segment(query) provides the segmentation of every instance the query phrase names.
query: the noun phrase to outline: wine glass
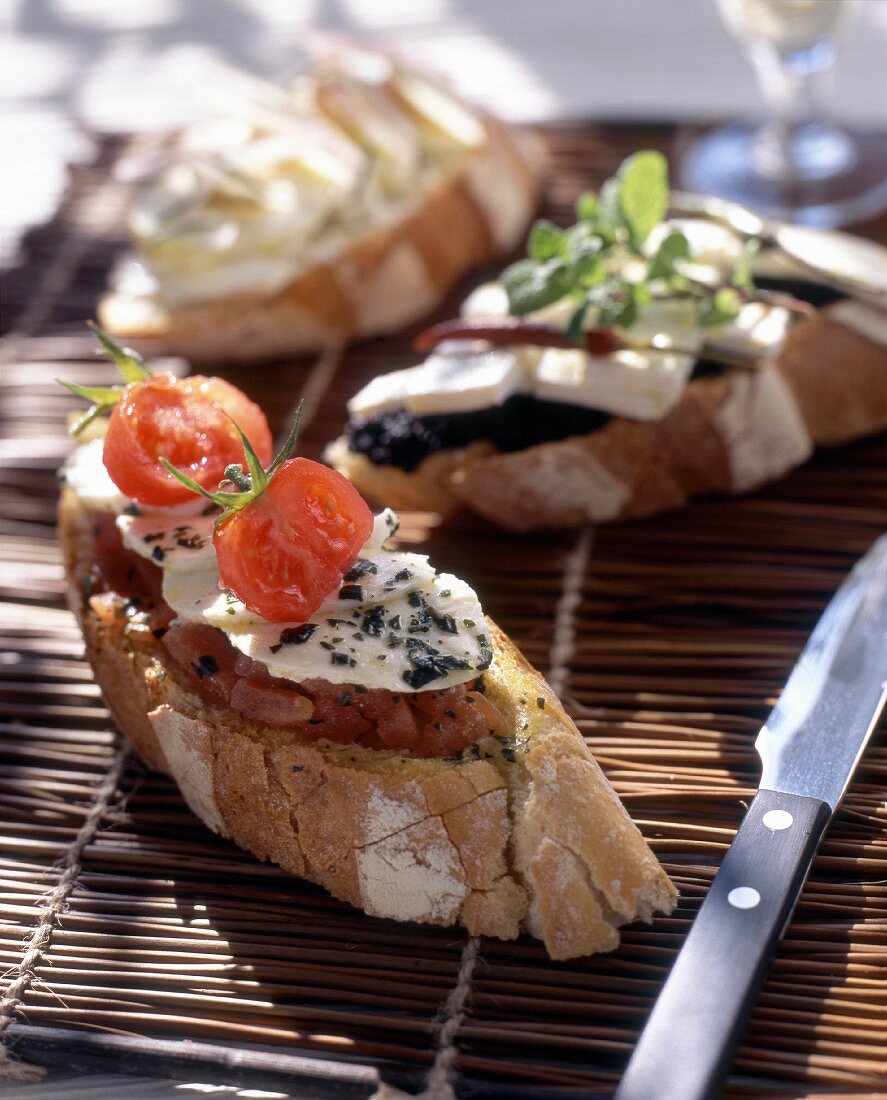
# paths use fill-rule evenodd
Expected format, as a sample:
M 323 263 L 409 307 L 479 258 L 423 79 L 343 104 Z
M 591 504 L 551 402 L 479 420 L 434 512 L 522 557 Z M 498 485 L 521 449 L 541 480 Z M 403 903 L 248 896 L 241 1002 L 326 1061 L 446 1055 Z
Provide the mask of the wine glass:
M 856 8 L 855 0 L 716 0 L 727 28 L 740 40 L 753 67 L 768 113 L 763 123 L 734 123 L 704 136 L 691 145 L 682 167 L 683 186 L 737 201 L 770 216 L 828 228 L 876 215 L 887 206 L 887 139 L 867 134 L 864 139 L 831 123 L 826 109 L 837 52 L 837 39 Z

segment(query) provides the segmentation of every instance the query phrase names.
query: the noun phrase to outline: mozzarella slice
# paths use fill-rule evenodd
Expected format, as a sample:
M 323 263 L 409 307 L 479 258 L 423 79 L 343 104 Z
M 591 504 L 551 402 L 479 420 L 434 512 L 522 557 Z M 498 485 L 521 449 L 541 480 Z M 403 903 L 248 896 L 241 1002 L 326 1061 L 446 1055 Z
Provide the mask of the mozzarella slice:
M 120 512 L 132 503 L 117 487 L 110 478 L 102 460 L 104 439 L 98 438 L 76 447 L 63 464 L 59 475 L 64 484 L 74 492 L 84 505 L 97 511 L 112 512 Z
M 863 303 L 847 298 L 828 307 L 823 311 L 828 318 L 854 330 L 871 341 L 887 347 L 887 314 Z
M 206 516 L 187 517 L 149 515 L 141 516 L 119 515 L 116 523 L 125 546 L 141 556 L 162 565 L 165 571 L 173 572 L 198 570 L 215 564 L 215 554 L 212 541 L 213 527 L 216 513 Z
M 364 547 L 364 551 L 371 549 L 381 549 L 390 538 L 395 534 L 399 527 L 399 520 L 396 513 L 391 508 L 385 508 L 374 517 L 373 528 L 371 535 Z
M 347 617 L 322 617 L 323 608 L 306 623 L 293 627 L 269 623 L 250 633 L 231 634 L 231 641 L 241 652 L 266 666 L 272 675 L 298 682 L 312 678 L 401 692 L 442 689 L 472 679 L 488 667 L 492 657 L 487 629 L 477 597 L 469 586 L 452 575 L 439 574 L 427 590 L 398 595 L 382 604 L 354 608 Z
M 347 404 L 350 416 L 373 416 L 389 410 L 405 408 L 417 415 L 464 412 L 498 406 L 523 386 L 523 371 L 517 357 L 511 351 L 483 351 L 475 343 L 451 340 L 419 366 L 376 377 Z
M 739 352 L 755 351 L 762 355 L 775 352 L 782 346 L 792 323 L 792 314 L 784 307 L 772 307 L 762 303 L 753 302 L 743 307 L 736 319 L 731 323 L 712 330 L 711 339 L 719 346 L 727 349 L 734 348 Z
M 481 607 L 471 587 L 448 574 L 435 575 L 425 562 L 423 576 L 433 575 L 419 585 L 418 574 L 390 591 L 378 591 L 379 600 L 342 601 L 336 596 L 325 602 L 306 623 L 269 623 L 252 614 L 232 594 L 219 589 L 216 569 L 164 573 L 164 599 L 182 620 L 207 623 L 223 629 L 235 648 L 266 666 L 272 675 L 298 682 L 317 677 L 336 683 L 359 683 L 369 687 L 405 691 L 447 687 L 473 678 L 490 663 L 489 641 Z M 419 556 L 393 553 L 391 567 Z
M 344 574 L 341 585 L 326 599 L 317 614 L 325 618 L 351 615 L 358 608 L 384 603 L 398 596 L 405 596 L 416 590 L 427 590 L 437 574 L 424 555 L 393 551 L 364 549 L 355 564 Z M 208 561 L 204 558 L 191 568 L 172 568 L 173 554 L 163 561 L 165 568 L 163 583 L 164 599 L 180 617 L 195 621 L 203 620 L 229 633 L 241 633 L 265 625 L 266 620 L 251 611 L 230 591 L 221 587 L 214 558 L 211 553 Z
M 616 415 L 642 420 L 660 419 L 679 399 L 695 364 L 695 357 L 664 352 L 623 350 L 605 358 L 592 357 L 579 350 L 546 349 L 537 366 L 533 393 L 539 398 L 606 411 Z

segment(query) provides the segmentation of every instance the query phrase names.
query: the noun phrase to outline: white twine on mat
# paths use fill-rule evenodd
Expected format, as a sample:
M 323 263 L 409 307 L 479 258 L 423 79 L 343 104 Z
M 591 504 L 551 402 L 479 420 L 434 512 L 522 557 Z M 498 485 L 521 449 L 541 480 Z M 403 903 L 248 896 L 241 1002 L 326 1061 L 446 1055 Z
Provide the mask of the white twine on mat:
M 550 655 L 550 665 L 547 675 L 548 682 L 556 695 L 563 697 L 569 678 L 569 666 L 574 654 L 576 637 L 575 614 L 581 604 L 583 585 L 591 554 L 593 529 L 586 526 L 579 534 L 566 560 L 562 582 L 561 594 L 555 607 L 554 629 Z
M 111 765 L 77 834 L 63 855 L 60 876 L 56 885 L 46 897 L 46 901 L 37 911 L 38 919 L 22 958 L 12 972 L 12 979 L 0 1001 L 0 1081 L 25 1080 L 40 1080 L 44 1070 L 15 1059 L 6 1046 L 4 1036 L 21 1001 L 34 979 L 36 969 L 43 959 L 49 946 L 60 915 L 65 909 L 81 870 L 83 852 L 93 842 L 103 819 L 120 784 L 128 752 L 126 744 L 121 742 L 114 754 Z
M 467 940 L 461 955 L 456 981 L 443 1007 L 437 1031 L 437 1045 L 434 1060 L 423 1090 L 417 1094 L 409 1094 L 383 1082 L 371 1100 L 456 1100 L 452 1080 L 457 1053 L 456 1038 L 465 1016 L 467 1002 L 471 992 L 473 978 L 479 956 L 481 939 L 473 935 Z

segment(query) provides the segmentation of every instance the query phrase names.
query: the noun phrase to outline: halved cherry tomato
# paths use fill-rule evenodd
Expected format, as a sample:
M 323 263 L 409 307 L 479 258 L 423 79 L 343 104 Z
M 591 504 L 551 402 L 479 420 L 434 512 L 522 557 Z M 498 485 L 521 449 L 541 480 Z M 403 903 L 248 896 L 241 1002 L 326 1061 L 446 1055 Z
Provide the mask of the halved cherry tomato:
M 238 389 L 220 378 L 195 376 L 179 380 L 167 372 L 127 385 L 109 420 L 103 451 L 104 463 L 110 476 L 122 493 L 143 504 L 164 508 L 193 499 L 193 493 L 165 470 L 158 460 L 164 457 L 208 490 L 216 489 L 228 464 L 245 462 L 244 450 L 229 417 L 237 422 L 264 464 L 270 461 L 272 450 L 271 433 L 264 413 Z
M 372 532 L 373 522 L 372 512 L 354 487 L 341 474 L 307 458 L 294 458 L 283 462 L 259 497 L 215 525 L 214 541 L 221 583 L 235 593 L 251 611 L 272 622 L 304 622 L 341 583 L 343 571 L 353 562 Z

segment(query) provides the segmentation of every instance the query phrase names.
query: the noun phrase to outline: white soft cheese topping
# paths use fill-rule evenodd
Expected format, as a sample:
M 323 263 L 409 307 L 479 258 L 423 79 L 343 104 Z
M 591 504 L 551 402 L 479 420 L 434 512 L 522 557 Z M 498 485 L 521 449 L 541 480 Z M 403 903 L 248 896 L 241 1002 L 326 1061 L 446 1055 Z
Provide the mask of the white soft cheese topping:
M 339 55 L 288 89 L 253 82 L 236 107 L 237 115 L 193 125 L 181 138 L 179 159 L 158 170 L 140 192 L 129 218 L 139 261 L 128 258 L 112 272 L 113 289 L 137 301 L 177 306 L 244 293 L 269 294 L 281 289 L 302 270 L 335 254 L 356 237 L 407 216 L 428 189 L 462 166 L 487 135 L 482 117 L 426 78 L 380 58 L 381 65 L 355 67 L 347 57 Z
M 124 544 L 129 549 L 161 566 L 169 572 L 191 571 L 214 567 L 215 555 L 212 544 L 212 537 L 215 514 L 192 517 L 147 515 L 135 516 L 123 514 L 117 517 L 116 524 Z
M 220 590 L 217 570 L 164 573 L 164 598 L 181 620 L 206 623 L 222 628 L 236 649 L 265 666 L 272 675 L 297 682 L 317 678 L 335 683 L 354 684 L 400 692 L 445 688 L 473 679 L 490 664 L 491 655 L 489 637 L 477 595 L 466 583 L 449 574 L 436 574 L 423 557 L 392 551 L 366 551 L 366 557 L 376 563 L 386 553 L 390 560 L 383 568 L 390 584 L 369 586 L 353 600 L 335 593 L 304 623 L 269 623 L 248 612 L 239 601 Z M 401 582 L 393 579 L 403 573 Z
M 851 299 L 846 299 L 826 307 L 823 311 L 828 318 L 854 330 L 872 342 L 887 347 L 887 314 L 873 307 Z
M 416 414 L 462 412 L 498 406 L 514 393 L 526 388 L 524 372 L 517 356 L 511 351 L 478 350 L 477 346 L 461 341 L 445 343 L 421 365 L 376 377 L 347 404 L 350 415 L 369 415 L 395 408 L 405 408 Z

